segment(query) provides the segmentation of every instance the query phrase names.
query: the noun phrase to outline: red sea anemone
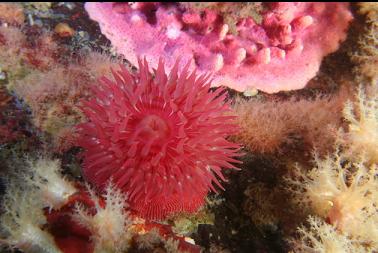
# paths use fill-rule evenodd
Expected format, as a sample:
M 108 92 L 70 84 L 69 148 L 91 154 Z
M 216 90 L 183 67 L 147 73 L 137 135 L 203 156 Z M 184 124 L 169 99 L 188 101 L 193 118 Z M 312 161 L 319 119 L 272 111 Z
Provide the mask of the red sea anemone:
M 139 60 L 139 73 L 132 74 L 122 66 L 120 71 L 112 71 L 115 82 L 101 77 L 99 86 L 93 88 L 94 98 L 83 102 L 82 110 L 88 119 L 87 123 L 80 124 L 77 128 L 79 135 L 78 144 L 84 148 L 84 177 L 100 189 L 104 188 L 109 178 L 128 195 L 130 207 L 146 219 L 161 219 L 172 213 L 181 212 L 194 212 L 204 203 L 204 199 L 209 190 L 216 191 L 213 183 L 224 189 L 217 179 L 225 180 L 220 168 L 230 169 L 235 167 L 230 163 L 238 163 L 233 157 L 238 156 L 239 145 L 229 142 L 226 137 L 237 132 L 235 117 L 231 115 L 230 103 L 225 101 L 227 94 L 222 87 L 210 92 L 209 74 L 197 77 L 196 72 L 189 73 L 189 62 L 179 74 L 179 63 L 175 64 L 168 77 L 165 72 L 162 59 L 154 73 L 150 73 L 147 62 Z

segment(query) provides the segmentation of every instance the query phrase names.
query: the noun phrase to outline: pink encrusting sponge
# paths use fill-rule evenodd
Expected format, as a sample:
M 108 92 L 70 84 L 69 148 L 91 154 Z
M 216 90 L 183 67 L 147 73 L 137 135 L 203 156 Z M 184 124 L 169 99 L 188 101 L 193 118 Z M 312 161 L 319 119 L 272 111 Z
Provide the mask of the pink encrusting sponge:
M 153 67 L 157 66 L 159 57 L 164 57 L 167 67 L 172 67 L 176 58 L 182 56 L 184 60 L 194 59 L 192 68 L 196 67 L 200 72 L 216 72 L 212 84 L 216 86 L 224 85 L 239 91 L 247 91 L 257 89 L 270 93 L 303 88 L 311 78 L 316 75 L 323 57 L 337 50 L 341 41 L 346 38 L 346 31 L 352 18 L 348 3 L 312 3 L 306 2 L 300 3 L 282 2 L 266 4 L 265 9 L 261 14 L 262 18 L 261 24 L 256 22 L 250 17 L 239 19 L 236 25 L 236 33 L 231 33 L 229 25 L 224 22 L 224 17 L 214 9 L 192 9 L 179 3 L 161 3 L 157 2 L 141 3 L 136 2 L 122 3 L 92 3 L 86 3 L 85 7 L 91 19 L 99 22 L 102 33 L 109 39 L 118 52 L 124 55 L 132 64 L 137 65 L 136 55 L 145 55 Z M 223 5 L 232 5 L 236 3 L 223 3 Z
M 227 94 L 222 87 L 210 92 L 209 75 L 197 76 L 195 72 L 189 73 L 189 64 L 179 73 L 178 69 L 179 63 L 175 64 L 168 77 L 165 72 L 164 61 L 160 61 L 154 73 L 150 73 L 146 60 L 139 60 L 139 73 L 131 74 L 122 65 L 120 71 L 112 71 L 114 82 L 105 77 L 101 78 L 99 86 L 93 88 L 94 99 L 83 101 L 81 108 L 89 122 L 78 125 L 77 130 L 79 135 L 78 144 L 84 148 L 84 177 L 102 191 L 110 179 L 127 194 L 130 207 L 146 219 L 161 219 L 172 213 L 181 212 L 194 212 L 204 204 L 204 199 L 209 190 L 216 191 L 214 184 L 223 189 L 217 178 L 226 181 L 220 169 L 237 169 L 230 163 L 239 163 L 233 157 L 240 156 L 239 145 L 229 142 L 226 137 L 238 131 L 229 103 L 225 101 Z

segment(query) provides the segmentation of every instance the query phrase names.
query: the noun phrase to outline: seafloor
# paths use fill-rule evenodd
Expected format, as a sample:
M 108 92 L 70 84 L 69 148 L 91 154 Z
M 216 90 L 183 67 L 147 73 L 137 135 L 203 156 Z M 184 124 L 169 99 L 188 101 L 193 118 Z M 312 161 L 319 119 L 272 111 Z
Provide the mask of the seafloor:
M 298 236 L 296 229 L 306 222 L 307 211 L 303 211 L 304 207 L 291 204 L 291 193 L 282 182 L 296 162 L 311 169 L 311 159 L 314 149 L 306 138 L 333 140 L 328 136 L 321 136 L 325 131 L 319 131 L 319 136 L 312 137 L 305 131 L 314 132 L 321 128 L 327 128 L 325 124 L 331 121 L 322 111 L 338 108 L 339 103 L 330 104 L 319 102 L 319 107 L 314 105 L 311 112 L 294 112 L 295 106 L 284 109 L 290 117 L 297 115 L 302 122 L 315 122 L 311 115 L 322 118 L 323 122 L 313 128 L 304 126 L 294 128 L 278 146 L 267 152 L 258 152 L 259 146 L 243 147 L 245 154 L 241 159 L 243 163 L 240 171 L 229 170 L 224 173 L 229 180 L 225 185 L 225 190 L 218 194 L 210 193 L 209 204 L 197 216 L 179 217 L 166 220 L 165 223 L 171 225 L 177 233 L 192 238 L 201 248 L 203 252 L 234 252 L 238 253 L 267 252 L 290 252 L 293 248 L 293 242 Z M 23 167 L 25 156 L 34 157 L 48 155 L 61 161 L 62 173 L 72 180 L 82 182 L 80 166 L 81 159 L 79 147 L 62 147 L 58 145 L 65 136 L 55 137 L 58 127 L 49 121 L 49 117 L 73 117 L 74 113 L 62 110 L 56 115 L 42 114 L 37 116 L 34 108 L 57 107 L 65 98 L 76 99 L 74 95 L 46 96 L 41 100 L 28 94 L 35 92 L 33 88 L 17 93 L 19 83 L 28 73 L 11 76 L 6 71 L 2 71 L 0 87 L 0 139 L 0 185 L 0 194 L 4 195 L 9 187 L 8 179 L 13 177 L 18 166 Z M 24 21 L 22 25 L 15 24 L 26 36 L 28 43 L 32 44 L 47 31 L 51 32 L 51 38 L 58 47 L 49 58 L 56 58 L 68 65 L 71 58 L 80 62 L 83 52 L 95 51 L 112 55 L 115 61 L 128 62 L 116 55 L 106 37 L 102 35 L 98 24 L 89 18 L 82 3 L 62 2 L 64 3 L 51 3 L 19 4 L 23 10 Z M 331 101 L 353 99 L 356 90 L 360 85 L 373 86 L 378 84 L 366 84 L 375 79 L 365 75 L 361 62 L 350 56 L 361 49 L 359 42 L 369 26 L 368 17 L 359 12 L 360 6 L 354 2 L 351 7 L 354 18 L 348 31 L 347 39 L 341 43 L 339 50 L 325 57 L 317 76 L 310 81 L 304 89 L 268 94 L 260 91 L 254 98 L 244 98 L 243 94 L 228 89 L 232 103 L 237 100 L 275 101 L 277 106 L 286 106 L 278 103 L 306 100 L 311 101 L 328 96 Z M 170 252 L 158 245 L 154 250 L 144 251 L 134 246 L 126 252 Z M 323 155 L 329 153 L 330 145 L 321 143 L 316 149 Z M 0 9 L 0 20 L 6 16 L 6 9 L 3 2 Z M 29 105 L 27 100 L 37 101 L 46 105 Z M 337 126 L 347 128 L 347 120 L 341 120 Z M 62 31 L 57 30 L 57 24 L 68 25 Z M 264 106 L 265 113 L 274 113 L 274 109 L 268 110 L 269 105 Z M 266 117 L 256 112 L 255 117 Z M 335 251 L 306 251 L 311 252 L 337 252 Z M 377 48 L 377 41 L 373 41 L 373 47 Z M 43 68 L 42 64 L 35 64 L 37 68 Z M 36 81 L 31 78 L 26 80 L 31 83 Z M 53 55 L 59 52 L 65 56 Z M 377 64 L 376 58 L 370 64 Z M 6 60 L 0 59 L 2 65 Z

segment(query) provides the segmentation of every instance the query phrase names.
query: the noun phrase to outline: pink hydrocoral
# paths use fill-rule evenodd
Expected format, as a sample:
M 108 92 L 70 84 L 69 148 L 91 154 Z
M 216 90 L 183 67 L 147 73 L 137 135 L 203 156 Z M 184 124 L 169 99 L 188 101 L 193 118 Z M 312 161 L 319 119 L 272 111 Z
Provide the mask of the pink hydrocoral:
M 348 3 L 275 3 L 269 4 L 268 9 L 262 13 L 262 23 L 258 24 L 250 17 L 240 19 L 236 27 L 238 34 L 234 35 L 229 32 L 229 26 L 223 22 L 224 18 L 213 9 L 196 10 L 184 7 L 179 4 L 168 3 L 133 3 L 86 3 L 86 9 L 92 19 L 99 22 L 101 30 L 111 41 L 119 53 L 123 54 L 133 65 L 137 63 L 136 54 L 146 55 L 153 67 L 157 66 L 159 57 L 165 57 L 167 66 L 172 67 L 177 56 L 181 56 L 185 59 L 195 59 L 195 64 L 200 71 L 215 71 L 215 76 L 213 82 L 214 86 L 224 85 L 239 91 L 246 91 L 254 88 L 270 93 L 286 90 L 303 88 L 311 78 L 316 75 L 323 57 L 337 49 L 340 42 L 345 39 L 349 22 L 352 18 Z
M 165 73 L 163 60 L 159 63 L 154 80 L 146 62 L 139 61 L 139 73 L 132 75 L 123 66 L 119 72 L 112 71 L 115 82 L 103 77 L 98 87 L 91 86 L 96 98 L 83 103 L 82 110 L 90 121 L 78 126 L 79 137 L 78 144 L 85 148 L 84 159 L 84 176 L 102 190 L 110 178 L 128 195 L 131 208 L 135 210 L 142 216 L 149 219 L 160 219 L 172 213 L 181 211 L 194 213 L 204 202 L 204 198 L 210 189 L 215 191 L 213 183 L 223 189 L 217 178 L 225 181 L 220 168 L 236 168 L 229 162 L 238 162 L 231 157 L 237 155 L 239 146 L 228 141 L 224 138 L 236 132 L 235 117 L 230 115 L 230 106 L 228 102 L 224 103 L 227 94 L 221 88 L 209 93 L 210 83 L 206 74 L 199 77 L 194 73 L 189 74 L 189 63 L 179 75 L 177 62 L 168 78 Z

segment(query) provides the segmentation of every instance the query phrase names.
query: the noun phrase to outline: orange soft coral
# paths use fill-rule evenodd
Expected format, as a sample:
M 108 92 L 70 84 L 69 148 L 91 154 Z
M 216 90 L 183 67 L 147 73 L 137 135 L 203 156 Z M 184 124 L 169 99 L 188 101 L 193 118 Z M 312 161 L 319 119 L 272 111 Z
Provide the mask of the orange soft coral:
M 378 78 L 378 67 L 377 69 L 378 61 L 378 50 L 377 46 L 378 40 L 378 3 L 370 2 L 363 2 L 358 4 L 359 8 L 358 13 L 365 16 L 365 23 L 361 30 L 363 30 L 360 34 L 358 39 L 357 46 L 358 46 L 357 50 L 351 53 L 351 60 L 356 64 L 355 71 L 357 78 L 364 80 L 371 83 L 372 85 L 376 85 Z
M 333 226 L 326 223 L 317 217 L 311 216 L 307 219 L 310 226 L 309 228 L 302 227 L 298 228 L 298 232 L 301 238 L 297 241 L 294 241 L 294 252 L 308 252 L 331 253 L 362 253 L 367 252 L 365 248 L 361 245 L 354 241 L 349 239 L 346 235 L 338 233 Z
M 357 154 L 364 154 L 369 162 L 374 163 L 378 163 L 378 94 L 373 90 L 371 97 L 365 94 L 360 86 L 357 93 L 355 102 L 348 101 L 344 108 L 343 113 L 345 120 L 349 123 L 347 133 L 341 131 L 339 140 L 343 145 L 349 158 L 353 158 Z
M 378 193 L 378 171 L 376 165 L 366 166 L 366 160 L 362 156 L 353 163 L 348 162 L 344 158 L 343 153 L 336 151 L 332 156 L 328 156 L 322 159 L 315 155 L 315 165 L 313 169 L 307 173 L 303 173 L 298 167 L 296 171 L 297 178 L 291 181 L 292 185 L 300 186 L 295 191 L 298 198 L 298 202 L 311 209 L 311 212 L 327 220 L 340 231 L 345 234 L 354 237 L 368 245 L 373 245 L 375 248 L 378 244 L 377 233 L 370 229 L 371 233 L 362 232 L 372 225 L 378 227 L 377 219 Z

